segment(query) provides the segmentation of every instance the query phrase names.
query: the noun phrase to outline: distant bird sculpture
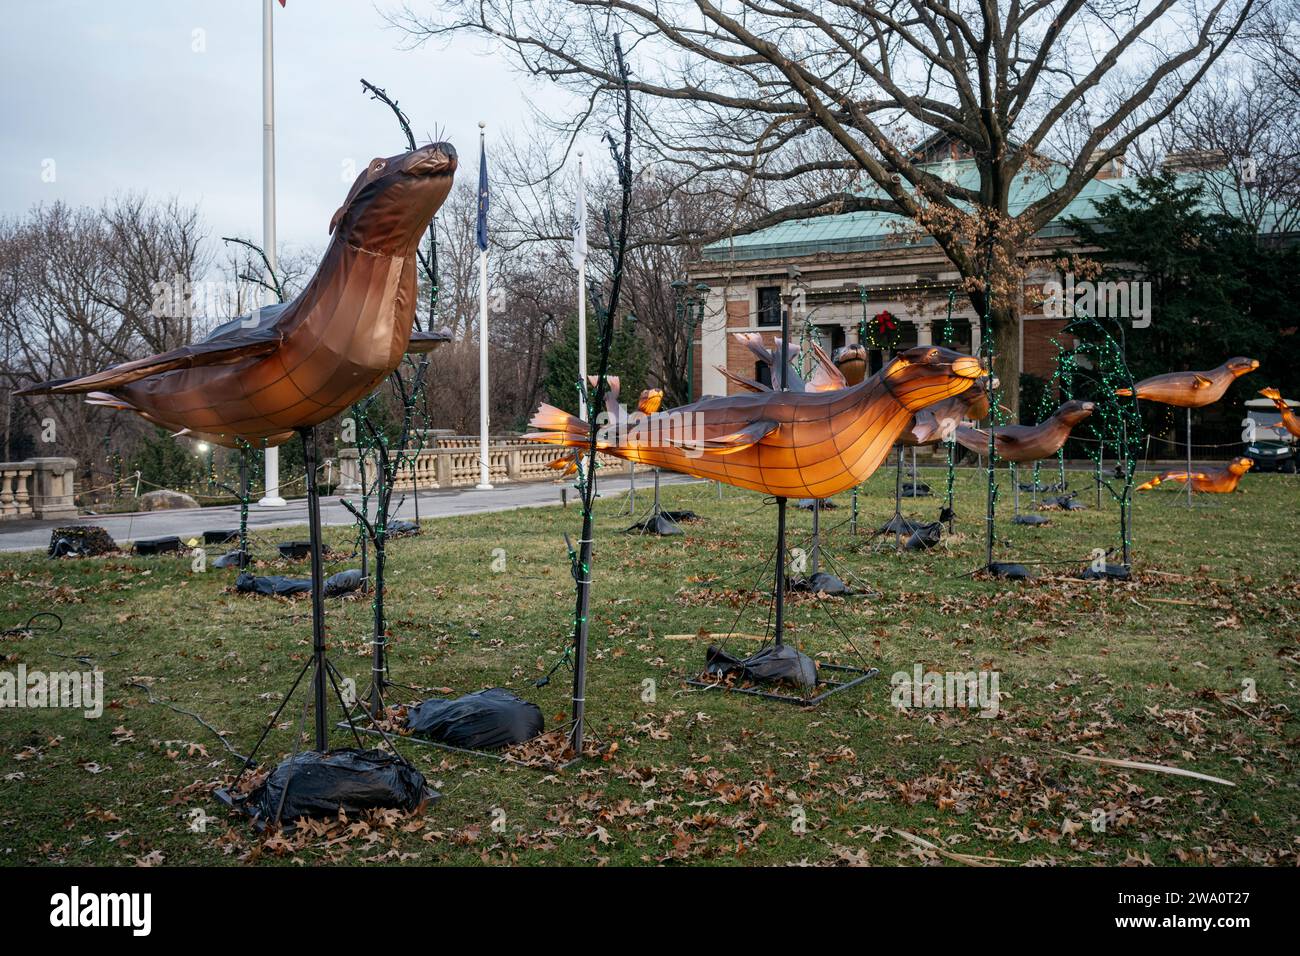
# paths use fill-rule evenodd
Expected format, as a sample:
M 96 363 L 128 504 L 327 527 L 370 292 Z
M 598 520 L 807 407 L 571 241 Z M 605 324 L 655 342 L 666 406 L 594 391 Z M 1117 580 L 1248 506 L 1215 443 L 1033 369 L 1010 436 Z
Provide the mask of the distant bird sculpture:
M 1207 468 L 1191 472 L 1183 470 L 1175 471 L 1167 471 L 1138 486 L 1138 490 L 1151 490 L 1166 482 L 1187 482 L 1190 474 L 1191 486 L 1195 492 L 1226 494 L 1237 490 L 1240 480 L 1252 466 L 1253 462 L 1249 458 L 1239 457 L 1220 468 Z
M 1197 408 L 1206 406 L 1219 400 L 1233 380 L 1258 368 L 1260 363 L 1254 359 L 1239 356 L 1231 358 L 1216 368 L 1208 371 L 1190 371 L 1166 373 L 1148 378 L 1136 383 L 1136 395 L 1141 400 L 1153 401 L 1178 407 Z M 1119 388 L 1115 394 L 1122 397 L 1133 396 L 1133 389 Z
M 978 359 L 938 347 L 919 347 L 902 352 L 875 375 L 854 387 L 828 391 L 771 391 L 709 398 L 646 416 L 627 429 L 597 430 L 597 449 L 619 457 L 786 498 L 826 498 L 855 486 L 874 472 L 917 410 L 967 390 L 983 372 Z M 525 436 L 529 440 L 572 447 L 583 447 L 590 441 L 588 423 L 544 403 L 529 423 L 538 430 Z
M 240 439 L 257 444 L 280 445 L 297 431 L 324 422 L 369 393 L 397 367 L 406 351 L 426 351 L 450 337 L 444 333 L 412 331 L 417 301 L 417 249 L 430 221 L 449 193 L 457 165 L 456 151 L 447 143 L 437 143 L 401 155 L 373 160 L 358 177 L 328 226 L 332 238 L 317 271 L 304 290 L 291 302 L 269 306 L 221 325 L 203 341 L 81 377 L 41 383 L 22 390 L 19 394 L 89 393 L 90 403 L 131 411 L 160 426 L 233 448 Z
M 810 351 L 813 361 L 806 378 L 798 372 L 796 365 L 802 351 L 800 346 L 792 343 L 787 346 L 787 387 L 790 392 L 821 391 L 831 391 L 843 388 L 850 384 L 821 346 L 815 342 L 810 342 Z M 781 350 L 781 336 L 775 336 L 773 348 L 769 349 L 763 344 L 761 333 L 737 333 L 737 338 L 768 368 L 770 382 L 780 384 L 779 357 Z M 774 390 L 773 386 L 738 374 L 723 366 L 715 366 L 728 380 L 748 391 L 763 392 Z
M 997 455 L 1002 459 L 1013 462 L 1030 462 L 1049 457 L 1057 452 L 1068 438 L 1073 427 L 1091 415 L 1094 409 L 1094 403 L 1075 400 L 1070 400 L 1061 405 L 1050 417 L 1035 425 L 1004 425 L 993 428 L 994 446 Z M 958 443 L 969 450 L 981 454 L 987 453 L 990 438 L 986 430 L 962 425 L 956 429 L 955 437 Z
M 858 343 L 851 343 L 836 350 L 833 356 L 834 363 L 850 386 L 860 383 L 866 376 L 869 365 L 868 353 L 865 347 Z
M 981 420 L 989 414 L 990 404 L 985 380 L 978 380 L 968 391 L 925 408 L 917 413 L 910 429 L 904 432 L 900 442 L 910 446 L 923 446 L 954 438 L 958 427 L 966 420 Z M 996 378 L 993 383 L 994 388 L 999 387 Z
M 1293 436 L 1300 437 L 1300 419 L 1291 408 L 1287 401 L 1281 395 L 1277 388 L 1262 388 L 1258 394 L 1273 401 L 1280 414 L 1282 427 Z

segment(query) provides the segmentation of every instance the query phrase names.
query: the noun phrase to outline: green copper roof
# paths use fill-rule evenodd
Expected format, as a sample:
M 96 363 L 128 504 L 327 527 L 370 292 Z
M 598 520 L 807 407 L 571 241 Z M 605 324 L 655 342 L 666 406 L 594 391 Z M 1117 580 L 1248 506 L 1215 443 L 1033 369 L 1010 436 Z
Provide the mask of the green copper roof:
M 819 253 L 844 253 L 892 248 L 916 248 L 934 244 L 928 236 L 916 239 L 905 235 L 910 221 L 898 214 L 864 211 L 790 221 L 706 245 L 701 252 L 705 261 L 747 260 L 804 256 Z M 1134 178 L 1091 180 L 1038 234 L 1041 238 L 1070 234 L 1064 220 L 1072 218 L 1087 220 L 1095 216 L 1094 202 L 1135 183 Z M 1066 170 L 1055 164 L 1044 170 L 1022 171 L 1012 183 L 1008 212 L 1017 215 L 1064 180 Z M 946 179 L 969 188 L 977 188 L 978 171 L 973 160 L 927 164 L 927 168 Z M 882 195 L 874 185 L 862 195 Z M 1179 178 L 1191 179 L 1212 174 L 1185 174 Z

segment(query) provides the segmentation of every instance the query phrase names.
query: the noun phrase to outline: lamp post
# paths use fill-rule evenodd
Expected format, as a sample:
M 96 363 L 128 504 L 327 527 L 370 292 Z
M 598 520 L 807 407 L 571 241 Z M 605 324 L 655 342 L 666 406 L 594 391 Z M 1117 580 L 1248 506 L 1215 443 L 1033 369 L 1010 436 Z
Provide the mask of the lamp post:
M 676 280 L 671 283 L 674 297 L 675 316 L 678 322 L 686 324 L 687 340 L 687 348 L 686 352 L 688 388 L 686 399 L 687 403 L 694 401 L 694 345 L 695 333 L 702 324 L 706 299 L 711 287 L 702 281 L 694 286 L 694 295 L 685 294 L 689 284 L 683 280 Z

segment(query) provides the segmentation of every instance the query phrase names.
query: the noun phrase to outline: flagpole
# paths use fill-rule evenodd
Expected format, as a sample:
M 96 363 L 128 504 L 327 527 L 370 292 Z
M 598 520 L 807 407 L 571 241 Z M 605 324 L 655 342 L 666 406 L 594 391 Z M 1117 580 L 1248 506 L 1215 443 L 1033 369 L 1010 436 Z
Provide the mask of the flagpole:
M 273 278 L 276 268 L 275 201 L 274 97 L 273 90 L 273 0 L 263 0 L 263 251 Z M 264 496 L 258 502 L 259 507 L 283 507 L 287 503 L 280 493 L 278 447 L 266 447 L 264 454 Z
M 581 249 L 578 261 L 578 366 L 582 395 L 588 389 L 587 366 L 586 286 L 586 260 L 585 249 Z M 578 158 L 578 185 L 580 196 L 585 195 L 583 153 L 580 149 L 577 154 Z M 579 414 L 581 419 L 587 421 L 587 402 L 579 401 Z M 585 232 L 585 223 L 575 223 L 575 250 L 579 231 Z M 578 205 L 581 214 L 585 214 L 585 200 Z
M 488 273 L 486 244 L 480 242 L 479 278 L 480 346 L 479 365 L 480 387 L 480 480 L 476 488 L 480 490 L 491 490 L 489 459 L 489 410 L 488 403 L 489 363 L 488 350 L 489 332 L 488 309 Z M 480 121 L 478 125 L 480 130 L 480 146 L 481 168 L 485 163 L 485 121 Z M 482 189 L 480 189 L 480 207 L 483 201 Z M 481 178 L 485 175 L 480 169 Z

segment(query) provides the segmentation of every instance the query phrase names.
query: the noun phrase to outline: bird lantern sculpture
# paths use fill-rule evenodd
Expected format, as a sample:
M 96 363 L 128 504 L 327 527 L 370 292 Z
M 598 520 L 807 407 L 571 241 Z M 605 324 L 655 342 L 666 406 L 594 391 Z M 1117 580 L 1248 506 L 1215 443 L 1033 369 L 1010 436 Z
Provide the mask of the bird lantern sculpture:
M 877 373 L 856 386 L 831 390 L 767 391 L 708 398 L 637 419 L 627 427 L 597 431 L 597 450 L 628 460 L 787 498 L 826 498 L 853 487 L 872 475 L 917 410 L 968 390 L 983 372 L 979 360 L 941 347 L 918 347 L 902 352 Z M 529 424 L 538 430 L 523 436 L 536 442 L 583 448 L 589 440 L 589 424 L 557 408 L 543 403 Z M 822 369 L 835 370 L 829 362 Z
M 451 337 L 445 333 L 413 332 L 417 298 L 418 247 L 432 219 L 450 192 L 458 157 L 449 143 L 437 143 L 402 154 L 373 160 L 357 178 L 329 224 L 330 242 L 314 275 L 297 298 L 224 323 L 203 341 L 77 378 L 42 383 L 23 390 L 23 394 L 89 394 L 89 402 L 133 412 L 160 427 L 236 448 L 240 441 L 272 447 L 300 434 L 304 449 L 311 548 L 313 652 L 293 686 L 295 690 L 309 667 L 313 669 L 315 752 L 295 754 L 270 773 L 287 794 L 289 781 L 323 774 L 336 778 L 330 762 L 355 763 L 369 753 L 328 752 L 327 688 L 341 677 L 326 658 L 323 595 L 323 568 L 315 428 L 373 391 L 400 363 L 406 351 L 426 351 Z M 233 786 L 218 791 L 219 799 L 257 816 L 268 792 L 269 782 L 248 795 L 236 790 L 278 716 L 277 711 Z M 408 809 L 429 795 L 422 776 L 396 754 L 392 755 L 411 791 L 397 801 Z M 394 799 L 377 786 L 372 806 Z M 333 812 L 323 790 L 316 800 L 323 812 Z M 365 772 L 390 773 L 370 760 Z M 349 799 L 338 792 L 339 808 Z M 286 801 L 279 799 L 275 822 Z
M 1258 368 L 1260 363 L 1252 358 L 1236 356 L 1210 371 L 1186 371 L 1161 374 L 1136 382 L 1134 388 L 1118 388 L 1115 394 L 1122 397 L 1136 396 L 1139 400 L 1156 402 L 1186 409 L 1185 436 L 1186 474 L 1193 474 L 1192 459 L 1192 430 L 1191 409 L 1207 406 L 1219 400 L 1235 379 Z M 1195 480 L 1186 483 L 1188 508 L 1192 507 L 1192 492 L 1197 490 Z
M 1220 468 L 1208 468 L 1190 472 L 1183 470 L 1167 471 L 1136 487 L 1141 491 L 1150 490 L 1166 482 L 1188 482 L 1190 476 L 1190 483 L 1195 491 L 1204 493 L 1227 494 L 1237 490 L 1240 480 L 1252 466 L 1252 462 L 1249 458 L 1239 457 Z
M 1136 383 L 1136 394 L 1139 400 L 1152 401 L 1183 408 L 1200 408 L 1218 401 L 1235 379 L 1258 368 L 1258 360 L 1240 356 L 1231 358 L 1216 368 L 1208 371 L 1190 371 L 1166 373 L 1148 378 Z M 1122 397 L 1128 397 L 1134 394 L 1134 389 L 1122 388 L 1116 390 L 1115 394 Z
M 1090 416 L 1096 406 L 1091 402 L 1071 400 L 1061 405 L 1054 413 L 1042 422 L 1033 426 L 1017 425 L 998 426 L 993 429 L 994 447 L 997 455 L 1002 459 L 1016 463 L 1030 462 L 1043 459 L 1055 454 L 1069 437 L 1073 427 Z M 957 442 L 969 450 L 981 455 L 987 451 L 989 435 L 985 430 L 962 425 L 957 427 L 955 434 Z
M 1300 438 L 1300 420 L 1287 402 L 1276 388 L 1265 388 L 1260 390 L 1259 395 L 1272 400 L 1280 415 L 1282 427 L 1292 436 Z
M 202 341 L 85 376 L 37 384 L 18 394 L 88 393 L 89 403 L 132 411 L 158 426 L 233 448 L 239 440 L 272 447 L 290 439 L 295 431 L 321 424 L 371 392 L 397 367 L 406 351 L 426 351 L 450 337 L 444 333 L 412 332 L 416 303 L 417 248 L 432 218 L 449 193 L 457 163 L 455 150 L 440 142 L 399 156 L 374 159 L 357 179 L 328 226 L 332 239 L 313 278 L 295 299 L 225 322 Z

